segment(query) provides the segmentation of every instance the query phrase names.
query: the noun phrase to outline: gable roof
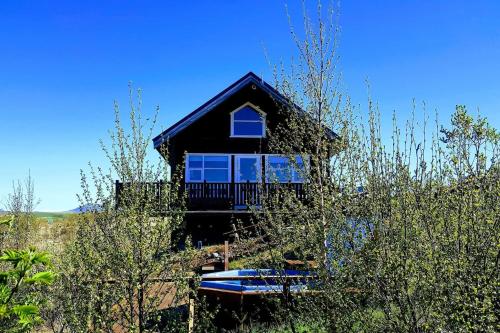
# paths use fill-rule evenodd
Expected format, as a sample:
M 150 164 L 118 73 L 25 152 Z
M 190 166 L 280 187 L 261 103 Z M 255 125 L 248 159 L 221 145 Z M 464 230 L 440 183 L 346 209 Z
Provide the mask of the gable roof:
M 232 84 L 208 101 L 171 126 L 153 139 L 154 148 L 157 149 L 165 142 L 169 139 L 173 137 L 219 105 L 231 96 L 244 87 L 251 83 L 255 84 L 258 87 L 269 94 L 275 99 L 282 103 L 289 103 L 289 101 L 274 88 L 262 79 L 252 72 L 251 71 Z M 328 129 L 328 133 L 331 138 L 335 138 L 338 137 L 336 133 Z

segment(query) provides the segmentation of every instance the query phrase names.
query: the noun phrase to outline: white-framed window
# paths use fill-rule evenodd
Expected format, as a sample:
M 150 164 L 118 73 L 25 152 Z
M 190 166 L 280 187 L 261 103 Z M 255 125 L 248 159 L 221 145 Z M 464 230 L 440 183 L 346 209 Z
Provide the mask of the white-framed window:
M 253 138 L 260 138 L 265 137 L 265 130 L 266 132 L 265 124 L 265 120 L 266 114 L 258 109 L 259 108 L 254 105 L 250 103 L 246 103 L 240 107 L 232 112 L 231 113 L 231 130 L 230 137 Z
M 192 153 L 186 155 L 186 182 L 219 182 L 223 183 L 231 181 L 231 159 L 230 155 L 224 154 L 190 154 Z
M 266 182 L 270 183 L 274 182 L 283 183 L 289 182 L 300 183 L 304 182 L 304 174 L 307 170 L 306 171 L 307 164 L 307 160 L 305 164 L 301 155 L 296 155 L 294 163 L 290 161 L 289 157 L 280 155 L 266 155 Z
M 258 183 L 262 182 L 262 156 L 259 154 L 238 154 L 234 155 L 235 161 L 235 170 L 234 174 L 235 182 L 247 182 Z

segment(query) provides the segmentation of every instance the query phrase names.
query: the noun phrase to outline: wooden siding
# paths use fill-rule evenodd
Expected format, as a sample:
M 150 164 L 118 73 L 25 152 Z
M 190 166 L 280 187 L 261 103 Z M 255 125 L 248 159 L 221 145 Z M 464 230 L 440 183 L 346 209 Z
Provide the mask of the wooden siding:
M 274 125 L 284 121 L 283 117 L 281 116 L 275 101 L 265 92 L 249 84 L 223 102 L 216 108 L 186 128 L 169 141 L 169 163 L 173 172 L 177 171 L 179 166 L 183 166 L 185 153 L 213 153 L 236 154 L 261 154 L 274 153 L 269 150 L 267 138 L 230 138 L 230 113 L 247 102 L 249 102 L 259 107 L 262 111 L 266 113 L 266 127 L 273 131 Z

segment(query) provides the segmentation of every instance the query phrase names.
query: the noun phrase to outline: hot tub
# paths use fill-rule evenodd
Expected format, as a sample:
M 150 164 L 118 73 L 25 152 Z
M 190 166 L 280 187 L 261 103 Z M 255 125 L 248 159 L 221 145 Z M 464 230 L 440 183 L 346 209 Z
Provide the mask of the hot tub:
M 218 291 L 222 293 L 226 292 L 231 293 L 247 294 L 266 293 L 284 293 L 283 281 L 288 281 L 288 291 L 292 293 L 303 292 L 310 290 L 312 281 L 310 281 L 314 276 L 311 272 L 292 270 L 253 269 L 245 269 L 243 270 L 234 270 L 215 273 L 211 273 L 202 275 L 202 281 L 200 285 L 200 289 Z
M 266 322 L 273 319 L 272 314 L 276 312 L 279 305 L 279 300 L 288 300 L 295 295 L 301 295 L 301 297 L 314 297 L 316 291 L 314 287 L 317 283 L 317 275 L 312 272 L 293 270 L 256 269 L 244 269 L 204 274 L 197 293 L 206 301 L 209 309 L 213 309 L 216 314 L 215 321 L 219 327 L 234 329 L 238 327 L 242 319 L 253 321 Z

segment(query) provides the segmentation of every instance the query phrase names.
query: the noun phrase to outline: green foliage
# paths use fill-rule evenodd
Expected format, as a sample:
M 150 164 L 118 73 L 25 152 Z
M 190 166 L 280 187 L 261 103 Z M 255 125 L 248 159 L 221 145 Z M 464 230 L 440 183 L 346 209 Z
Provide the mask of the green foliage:
M 101 145 L 112 169 L 107 172 L 91 165 L 88 173 L 82 172 L 82 191 L 79 196 L 81 205 L 94 208 L 89 212 L 79 214 L 75 239 L 65 250 L 58 268 L 61 272 L 60 285 L 52 288 L 52 309 L 44 315 L 51 326 L 75 332 L 102 332 L 120 328 L 128 332 L 150 332 L 158 329 L 158 309 L 161 304 L 170 301 L 174 307 L 185 302 L 189 288 L 187 281 L 183 279 L 192 255 L 190 251 L 179 253 L 174 252 L 177 243 L 176 232 L 181 226 L 183 219 L 183 199 L 178 188 L 177 175 L 172 175 L 170 182 L 162 182 L 160 193 L 151 192 L 151 183 L 158 183 L 169 178 L 166 158 L 159 156 L 157 162 L 151 162 L 147 156 L 157 115 L 144 122 L 140 108 L 141 101 L 135 102 L 130 89 L 130 126 L 122 126 L 118 105 L 115 109 L 115 130 L 110 133 L 110 146 Z M 114 183 L 115 178 L 125 184 L 119 194 L 115 192 Z
M 283 107 L 282 113 L 288 117 L 287 123 L 270 135 L 271 149 L 287 155 L 300 154 L 311 162 L 304 174 L 307 200 L 297 200 L 296 195 L 285 187 L 275 195 L 265 196 L 262 208 L 254 215 L 258 234 L 270 256 L 262 256 L 260 267 L 284 267 L 284 258 L 290 250 L 303 262 L 314 257 L 314 267 L 320 278 L 317 297 L 296 297 L 295 301 L 283 303 L 284 312 L 275 314 L 277 322 L 295 331 L 294 316 L 301 315 L 325 324 L 327 331 L 355 332 L 496 332 L 500 330 L 498 307 L 500 240 L 500 135 L 483 117 L 471 117 L 464 106 L 457 106 L 448 129 L 436 122 L 431 132 L 424 112 L 423 124 L 410 119 L 402 132 L 394 116 L 392 134 L 382 133 L 382 119 L 374 102 L 369 98 L 367 120 L 337 89 L 338 76 L 335 70 L 335 37 L 332 22 L 325 22 L 319 2 L 316 28 L 305 12 L 303 41 L 292 31 L 300 55 L 290 71 L 276 67 L 276 87 L 294 103 Z M 327 128 L 333 129 L 339 136 L 336 140 L 328 140 L 324 134 Z
M 9 193 L 5 202 L 5 207 L 11 216 L 10 222 L 7 229 L 0 230 L 0 248 L 11 248 L 20 249 L 28 247 L 33 237 L 32 231 L 34 223 L 36 219 L 34 215 L 34 210 L 39 201 L 35 196 L 34 187 L 34 182 L 30 174 L 29 174 L 23 182 L 19 181 L 12 183 L 12 191 Z
M 294 309 L 295 313 L 309 313 L 320 320 L 326 320 L 331 330 L 366 332 L 386 331 L 429 332 L 442 331 L 465 332 L 471 331 L 494 332 L 500 330 L 497 310 L 499 283 L 500 196 L 499 141 L 498 133 L 483 118 L 473 119 L 463 107 L 459 106 L 453 116 L 450 129 L 443 128 L 434 134 L 431 144 L 427 147 L 425 139 L 418 141 L 414 125 L 409 126 L 404 140 L 400 141 L 400 130 L 395 126 L 391 152 L 384 148 L 379 130 L 380 121 L 374 110 L 370 111 L 371 119 L 366 132 L 362 123 L 351 123 L 341 130 L 347 143 L 339 153 L 332 157 L 330 164 L 331 172 L 319 182 L 319 164 L 312 163 L 308 186 L 308 202 L 298 202 L 292 193 L 283 193 L 278 201 L 268 198 L 258 223 L 269 240 L 268 246 L 276 249 L 271 265 L 282 266 L 286 244 L 293 244 L 298 255 L 303 260 L 312 255 L 319 266 L 322 296 L 306 300 Z M 349 108 L 342 117 L 351 120 Z M 359 194 L 356 189 L 361 184 L 364 190 Z M 311 160 L 324 158 L 328 156 L 316 157 Z
M 5 226 L 10 227 L 14 219 L 14 217 L 12 216 L 5 216 L 7 217 L 2 217 L 2 219 L 0 219 L 0 226 Z
M 53 283 L 55 275 L 51 270 L 37 271 L 40 269 L 49 269 L 51 265 L 48 254 L 44 252 L 39 252 L 32 248 L 26 250 L 4 250 L 2 256 L 0 256 L 0 263 L 6 263 L 10 269 L 4 271 L 0 271 L 0 326 L 3 332 L 27 332 L 37 325 L 41 323 L 40 311 L 40 307 L 44 302 L 44 297 L 40 291 L 40 287 L 49 285 Z

